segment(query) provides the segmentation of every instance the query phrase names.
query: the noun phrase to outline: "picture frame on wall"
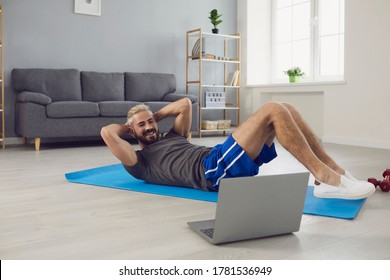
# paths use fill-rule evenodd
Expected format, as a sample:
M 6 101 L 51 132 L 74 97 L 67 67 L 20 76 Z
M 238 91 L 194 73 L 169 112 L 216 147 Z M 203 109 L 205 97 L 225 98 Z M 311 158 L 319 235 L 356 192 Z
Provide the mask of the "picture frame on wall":
M 79 14 L 83 14 L 97 16 L 101 16 L 101 0 L 75 0 L 74 3 L 74 12 Z

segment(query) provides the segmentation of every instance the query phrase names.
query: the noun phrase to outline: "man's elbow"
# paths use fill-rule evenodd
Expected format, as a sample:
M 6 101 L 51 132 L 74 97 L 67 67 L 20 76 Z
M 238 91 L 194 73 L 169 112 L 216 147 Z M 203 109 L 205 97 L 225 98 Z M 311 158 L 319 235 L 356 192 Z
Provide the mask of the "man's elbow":
M 190 98 L 186 97 L 185 98 L 186 100 L 188 105 L 191 106 L 192 106 L 192 100 Z
M 184 100 L 183 101 L 184 105 L 183 105 L 187 110 L 191 110 L 192 108 L 192 103 L 191 99 L 190 99 L 186 97 L 182 99 Z
M 186 97 L 185 97 L 177 101 L 176 102 L 176 108 L 174 114 L 176 116 L 178 116 L 180 114 L 187 114 L 187 113 L 192 111 L 192 103 L 190 99 Z
M 105 139 L 105 142 L 107 138 L 108 139 L 110 135 L 109 130 L 108 131 L 107 127 L 102 127 L 100 133 L 100 134 L 104 141 Z
M 105 129 L 106 131 L 105 127 L 102 127 L 100 131 L 100 135 L 103 137 L 106 132 Z
M 185 98 L 183 108 L 183 113 L 190 115 L 192 114 L 192 103 L 190 99 L 189 98 Z

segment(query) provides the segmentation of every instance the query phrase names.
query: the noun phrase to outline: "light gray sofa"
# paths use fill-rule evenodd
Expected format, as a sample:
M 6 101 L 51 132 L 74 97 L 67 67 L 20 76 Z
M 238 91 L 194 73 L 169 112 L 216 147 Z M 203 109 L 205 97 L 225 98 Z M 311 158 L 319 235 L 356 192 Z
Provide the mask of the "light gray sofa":
M 11 76 L 13 88 L 17 92 L 16 111 L 16 133 L 22 137 L 35 139 L 35 149 L 39 151 L 41 138 L 76 137 L 83 137 L 100 136 L 100 131 L 102 127 L 111 123 L 125 123 L 128 109 L 137 104 L 144 103 L 150 107 L 152 111 L 158 110 L 169 103 L 188 96 L 193 104 L 193 120 L 191 130 L 196 132 L 198 125 L 198 101 L 195 96 L 176 93 L 176 80 L 174 75 L 159 73 L 133 73 L 129 72 L 121 73 L 109 73 L 85 71 L 80 71 L 76 69 L 34 69 L 13 69 Z M 167 132 L 172 126 L 173 118 L 166 118 L 159 123 L 159 128 L 161 133 Z

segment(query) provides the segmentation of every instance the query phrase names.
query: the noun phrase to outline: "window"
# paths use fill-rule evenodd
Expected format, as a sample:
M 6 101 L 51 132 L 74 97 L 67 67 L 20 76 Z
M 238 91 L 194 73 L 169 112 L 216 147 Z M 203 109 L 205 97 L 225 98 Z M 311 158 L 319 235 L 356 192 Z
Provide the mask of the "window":
M 276 83 L 286 81 L 286 77 L 284 73 L 288 68 L 298 66 L 306 73 L 306 81 L 342 80 L 344 75 L 344 0 L 274 0 L 272 3 L 272 81 Z

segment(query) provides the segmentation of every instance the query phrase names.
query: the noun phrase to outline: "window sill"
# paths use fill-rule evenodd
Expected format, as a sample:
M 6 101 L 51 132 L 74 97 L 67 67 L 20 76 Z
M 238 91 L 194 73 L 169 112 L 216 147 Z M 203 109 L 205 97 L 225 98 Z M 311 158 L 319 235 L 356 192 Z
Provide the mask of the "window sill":
M 246 85 L 245 87 L 250 88 L 267 88 L 286 87 L 291 87 L 310 86 L 320 86 L 339 85 L 344 85 L 347 83 L 344 79 L 339 81 L 323 81 L 309 82 L 305 82 L 287 83 L 289 82 L 283 83 L 263 84 L 250 85 Z

